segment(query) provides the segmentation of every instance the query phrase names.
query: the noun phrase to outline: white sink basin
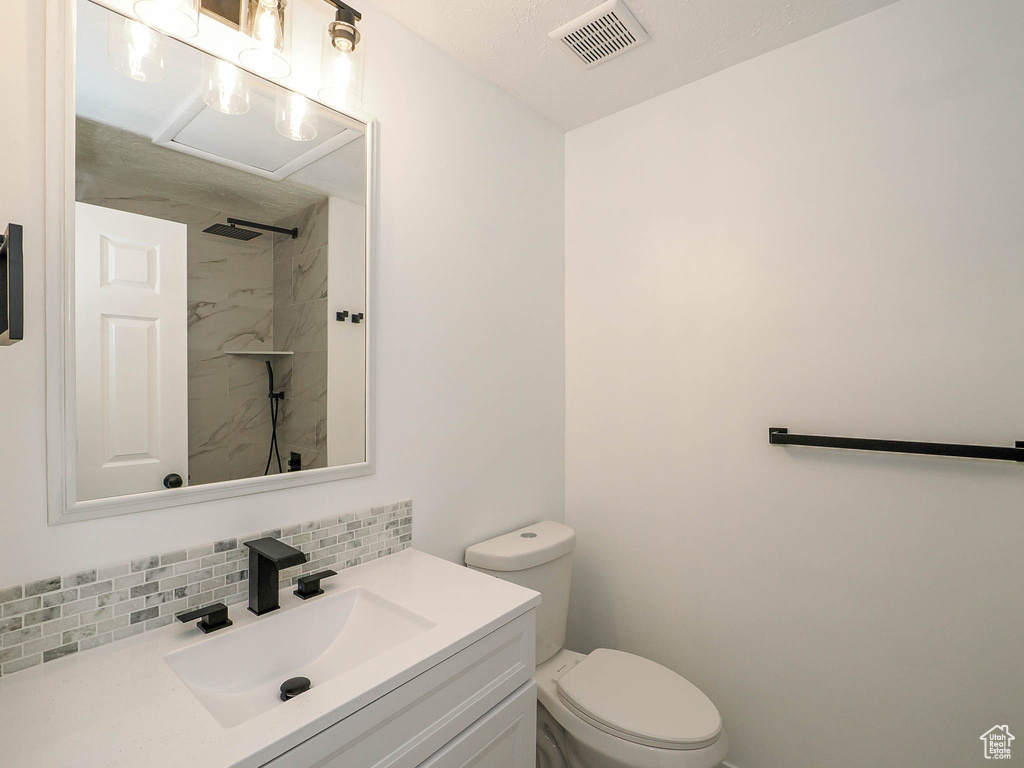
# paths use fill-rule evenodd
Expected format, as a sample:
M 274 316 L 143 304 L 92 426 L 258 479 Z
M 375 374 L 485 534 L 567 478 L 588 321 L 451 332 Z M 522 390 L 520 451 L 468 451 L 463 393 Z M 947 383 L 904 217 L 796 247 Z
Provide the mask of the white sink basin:
M 168 664 L 223 727 L 232 728 L 262 713 L 288 704 L 280 700 L 280 685 L 289 678 L 299 676 L 310 678 L 314 688 L 332 678 L 356 668 L 434 627 L 435 623 L 364 588 L 356 587 L 332 596 L 318 598 L 305 605 L 260 619 L 250 626 L 228 630 L 164 657 Z

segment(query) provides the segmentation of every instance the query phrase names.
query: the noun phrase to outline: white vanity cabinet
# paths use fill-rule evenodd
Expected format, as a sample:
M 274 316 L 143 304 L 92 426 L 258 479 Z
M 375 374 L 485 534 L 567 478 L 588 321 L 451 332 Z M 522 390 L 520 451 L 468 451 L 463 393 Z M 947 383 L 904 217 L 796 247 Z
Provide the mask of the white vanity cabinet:
M 471 765 L 475 768 L 532 768 L 535 760 L 537 707 L 536 684 L 532 682 L 523 686 L 423 764 L 420 768 L 465 768 Z
M 532 768 L 535 758 L 536 694 L 532 677 L 535 667 L 535 610 L 530 610 L 373 702 L 267 763 L 262 768 L 459 768 L 471 763 L 479 768 Z

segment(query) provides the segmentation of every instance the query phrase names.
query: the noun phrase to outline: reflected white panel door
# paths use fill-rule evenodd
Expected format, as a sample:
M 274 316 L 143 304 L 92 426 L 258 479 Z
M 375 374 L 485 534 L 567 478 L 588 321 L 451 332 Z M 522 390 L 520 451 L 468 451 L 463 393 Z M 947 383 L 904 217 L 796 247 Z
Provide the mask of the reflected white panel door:
M 77 459 L 77 498 L 83 500 L 162 490 L 165 476 L 177 473 L 187 484 L 188 468 L 187 400 L 187 225 L 82 203 L 76 203 L 75 305 Z

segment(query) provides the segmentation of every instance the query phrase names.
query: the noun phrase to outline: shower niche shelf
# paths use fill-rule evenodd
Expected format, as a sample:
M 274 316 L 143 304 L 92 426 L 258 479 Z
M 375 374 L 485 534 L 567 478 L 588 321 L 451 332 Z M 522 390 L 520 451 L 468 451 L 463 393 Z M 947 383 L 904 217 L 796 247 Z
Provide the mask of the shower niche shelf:
M 292 351 L 239 351 L 227 350 L 225 354 L 249 358 L 261 362 L 273 362 L 282 357 L 287 356 L 291 356 L 295 353 Z

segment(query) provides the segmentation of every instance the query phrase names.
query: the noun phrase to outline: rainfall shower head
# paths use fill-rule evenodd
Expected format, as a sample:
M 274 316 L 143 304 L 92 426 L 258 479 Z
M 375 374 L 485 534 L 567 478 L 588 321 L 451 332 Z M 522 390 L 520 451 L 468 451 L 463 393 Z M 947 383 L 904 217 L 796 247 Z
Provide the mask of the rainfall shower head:
M 245 241 L 249 241 L 262 235 L 263 233 L 237 227 L 233 224 L 224 224 L 216 223 L 202 231 L 202 232 L 225 237 Z
M 290 229 L 233 218 L 226 218 L 227 224 L 214 224 L 203 231 L 203 232 L 220 236 L 247 241 L 260 236 L 261 232 L 251 231 L 256 229 L 290 236 L 293 240 L 298 238 L 298 227 Z

